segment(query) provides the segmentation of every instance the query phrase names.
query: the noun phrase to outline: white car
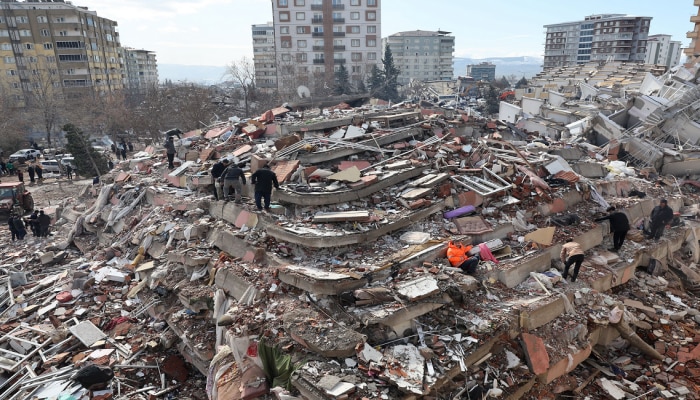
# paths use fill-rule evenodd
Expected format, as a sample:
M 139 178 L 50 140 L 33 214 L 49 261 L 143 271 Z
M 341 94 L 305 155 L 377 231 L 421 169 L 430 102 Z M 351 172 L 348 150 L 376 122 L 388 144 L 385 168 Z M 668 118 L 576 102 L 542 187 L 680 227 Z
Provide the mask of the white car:
M 40 162 L 41 166 L 45 172 L 56 173 L 60 173 L 59 162 L 56 160 L 43 160 Z
M 14 163 L 15 162 L 23 162 L 29 160 L 34 160 L 41 157 L 41 151 L 34 149 L 23 149 L 16 152 L 9 156 L 9 161 Z

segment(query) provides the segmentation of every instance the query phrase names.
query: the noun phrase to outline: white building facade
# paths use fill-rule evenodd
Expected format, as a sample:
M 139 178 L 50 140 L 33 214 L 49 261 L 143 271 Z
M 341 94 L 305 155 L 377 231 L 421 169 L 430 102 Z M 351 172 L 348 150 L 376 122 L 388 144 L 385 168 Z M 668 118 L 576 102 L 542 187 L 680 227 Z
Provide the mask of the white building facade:
M 438 31 L 427 31 L 417 30 L 396 33 L 387 37 L 384 42 L 391 50 L 395 65 L 400 72 L 398 79 L 399 85 L 406 85 L 412 80 L 428 81 L 439 80 L 452 80 L 454 75 L 453 68 L 453 55 L 455 47 L 455 36 L 449 36 L 450 32 Z
M 656 35 L 649 35 L 647 42 L 647 51 L 645 60 L 645 64 L 649 64 L 664 65 L 669 68 L 679 65 L 682 52 L 680 41 L 671 41 L 671 35 L 661 34 Z

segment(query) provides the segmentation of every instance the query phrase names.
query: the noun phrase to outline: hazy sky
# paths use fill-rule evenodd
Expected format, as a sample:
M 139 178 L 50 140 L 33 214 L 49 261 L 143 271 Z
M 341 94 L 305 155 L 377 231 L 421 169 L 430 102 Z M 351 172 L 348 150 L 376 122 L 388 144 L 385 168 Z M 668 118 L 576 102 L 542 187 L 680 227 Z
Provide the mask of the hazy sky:
M 693 0 L 431 0 L 380 0 L 382 12 L 382 37 L 398 32 L 417 29 L 450 31 L 456 38 L 455 57 L 543 56 L 544 25 L 548 24 L 580 20 L 586 15 L 602 13 L 618 13 L 653 17 L 650 34 L 670 34 L 686 48 L 690 42 L 685 35 L 695 27 L 688 20 L 697 13 L 698 7 L 693 6 Z M 97 11 L 97 15 L 118 21 L 121 45 L 155 51 L 160 64 L 176 64 L 223 66 L 244 56 L 252 57 L 251 25 L 272 21 L 270 0 L 73 0 L 73 4 Z

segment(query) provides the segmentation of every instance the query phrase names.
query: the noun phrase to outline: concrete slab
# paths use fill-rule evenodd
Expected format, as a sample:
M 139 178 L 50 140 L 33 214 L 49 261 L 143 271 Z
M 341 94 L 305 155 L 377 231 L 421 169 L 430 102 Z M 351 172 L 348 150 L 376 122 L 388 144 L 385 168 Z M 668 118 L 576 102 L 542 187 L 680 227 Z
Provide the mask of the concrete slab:
M 534 335 L 526 333 L 521 333 L 521 341 L 528 365 L 531 371 L 536 375 L 542 375 L 549 371 L 549 356 L 543 340 L 540 338 Z
M 98 328 L 89 320 L 85 320 L 74 326 L 69 327 L 69 331 L 77 338 L 87 347 L 90 347 L 97 342 L 107 337 L 107 335 Z
M 216 287 L 221 289 L 229 295 L 239 301 L 245 297 L 255 299 L 260 298 L 261 294 L 250 282 L 239 276 L 233 271 L 229 269 L 222 268 L 217 271 L 215 277 L 215 283 Z
M 314 294 L 325 295 L 338 295 L 342 293 L 350 292 L 365 286 L 368 280 L 364 279 L 357 279 L 345 274 L 331 272 L 296 266 L 287 266 L 279 269 L 279 278 L 282 282 Z

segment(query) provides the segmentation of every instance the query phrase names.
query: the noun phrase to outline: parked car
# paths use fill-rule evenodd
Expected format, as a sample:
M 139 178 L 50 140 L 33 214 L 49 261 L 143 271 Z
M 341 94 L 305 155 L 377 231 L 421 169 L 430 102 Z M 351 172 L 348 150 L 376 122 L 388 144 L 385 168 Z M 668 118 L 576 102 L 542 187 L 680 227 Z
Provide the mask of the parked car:
M 42 160 L 40 163 L 44 171 L 44 172 L 51 173 L 60 173 L 59 162 L 58 160 Z
M 41 157 L 41 151 L 34 149 L 23 149 L 16 152 L 9 156 L 9 161 L 14 163 L 17 162 L 24 162 L 28 160 L 34 160 Z
M 63 166 L 70 165 L 74 171 L 76 170 L 76 166 L 75 164 L 74 157 L 70 156 L 64 157 L 63 156 L 60 160 L 61 165 Z

